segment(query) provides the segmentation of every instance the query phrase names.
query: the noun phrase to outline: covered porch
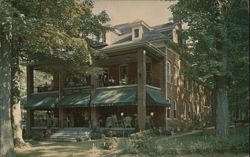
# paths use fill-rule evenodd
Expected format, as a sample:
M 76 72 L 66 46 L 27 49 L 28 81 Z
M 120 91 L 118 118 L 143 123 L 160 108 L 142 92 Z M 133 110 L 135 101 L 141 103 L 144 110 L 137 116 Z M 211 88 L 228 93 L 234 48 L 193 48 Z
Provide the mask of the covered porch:
M 92 100 L 90 104 L 92 114 L 91 115 L 91 119 L 94 126 L 102 128 L 134 128 L 139 129 L 138 122 L 138 93 L 137 91 L 138 85 L 126 85 L 128 86 L 123 86 L 101 87 L 96 89 L 96 96 Z M 145 119 L 146 125 L 146 129 L 154 127 L 165 127 L 165 109 L 170 106 L 166 101 L 159 88 L 147 85 L 146 90 L 146 114 Z

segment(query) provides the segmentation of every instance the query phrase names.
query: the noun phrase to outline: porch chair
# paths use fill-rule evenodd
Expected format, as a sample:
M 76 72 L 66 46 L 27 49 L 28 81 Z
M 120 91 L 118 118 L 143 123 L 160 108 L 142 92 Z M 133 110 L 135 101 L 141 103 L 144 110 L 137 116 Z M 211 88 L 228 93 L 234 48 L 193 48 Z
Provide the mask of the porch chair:
M 112 126 L 112 122 L 113 124 L 112 119 L 114 118 L 110 117 L 108 117 L 106 118 L 105 127 L 107 128 L 111 128 Z
M 132 127 L 131 123 L 132 121 L 132 117 L 128 116 L 127 115 L 124 119 L 124 127 L 127 128 L 131 128 Z
M 118 127 L 118 120 L 116 115 L 112 115 L 112 119 L 113 125 L 111 126 L 115 127 Z

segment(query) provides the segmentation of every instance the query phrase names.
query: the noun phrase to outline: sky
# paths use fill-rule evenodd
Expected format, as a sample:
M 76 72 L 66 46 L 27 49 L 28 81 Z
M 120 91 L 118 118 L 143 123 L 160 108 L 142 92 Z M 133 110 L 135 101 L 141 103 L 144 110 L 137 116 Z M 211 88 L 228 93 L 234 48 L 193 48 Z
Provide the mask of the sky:
M 98 13 L 105 9 L 107 13 L 108 13 L 111 19 L 110 24 L 115 25 L 123 23 L 132 22 L 138 20 L 144 20 L 149 26 L 153 26 L 165 23 L 167 23 L 172 16 L 171 11 L 167 8 L 170 6 L 169 2 L 157 0 L 95 0 L 95 3 L 93 11 L 94 13 Z

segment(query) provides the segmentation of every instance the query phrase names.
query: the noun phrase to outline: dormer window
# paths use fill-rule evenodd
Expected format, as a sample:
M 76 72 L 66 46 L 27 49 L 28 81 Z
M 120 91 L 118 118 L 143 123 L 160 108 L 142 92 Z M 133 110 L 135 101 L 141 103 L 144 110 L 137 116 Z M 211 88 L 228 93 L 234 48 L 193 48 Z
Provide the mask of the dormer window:
M 139 29 L 134 29 L 134 38 L 138 38 L 139 36 Z

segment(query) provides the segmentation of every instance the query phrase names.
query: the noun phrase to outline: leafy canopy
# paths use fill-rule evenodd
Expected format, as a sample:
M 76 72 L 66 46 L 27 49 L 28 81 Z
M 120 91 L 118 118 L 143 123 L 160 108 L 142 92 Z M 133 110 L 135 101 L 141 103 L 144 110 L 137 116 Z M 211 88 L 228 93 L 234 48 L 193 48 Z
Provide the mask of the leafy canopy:
M 23 61 L 28 62 L 32 62 L 40 66 L 47 71 L 59 71 L 73 74 L 77 73 L 83 75 L 96 73 L 100 69 L 89 66 L 91 58 L 95 57 L 97 54 L 91 47 L 88 39 L 88 35 L 93 34 L 97 34 L 108 29 L 108 26 L 103 26 L 106 22 L 110 20 L 105 11 L 95 16 L 92 11 L 93 7 L 93 2 L 90 0 L 83 1 L 67 0 L 55 0 L 51 1 L 47 0 L 28 0 L 24 2 L 20 0 L 14 0 L 10 1 L 6 0 L 1 2 L 0 11 L 0 30 L 5 34 L 11 33 L 12 35 L 13 50 L 17 50 Z

